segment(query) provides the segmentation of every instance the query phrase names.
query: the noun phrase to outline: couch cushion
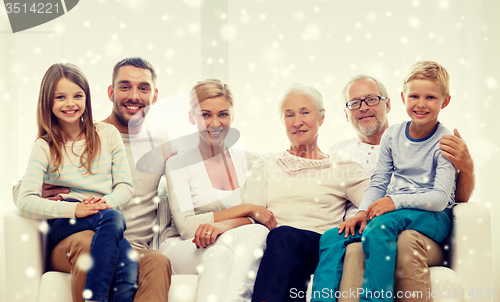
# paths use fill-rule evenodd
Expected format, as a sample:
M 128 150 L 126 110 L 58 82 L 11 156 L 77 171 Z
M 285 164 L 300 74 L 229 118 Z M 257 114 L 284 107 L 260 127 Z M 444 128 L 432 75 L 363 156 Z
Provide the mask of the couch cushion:
M 430 267 L 432 294 L 434 302 L 458 302 L 462 301 L 462 286 L 459 278 L 457 274 L 452 270 L 446 267 L 438 266 Z
M 71 279 L 70 275 L 71 274 L 51 271 L 43 274 L 40 285 L 40 289 L 37 302 L 72 302 L 71 291 Z M 195 302 L 195 297 L 197 282 L 197 275 L 172 275 L 172 284 L 169 293 L 169 302 Z
M 70 274 L 66 273 L 57 272 L 51 271 L 43 274 L 40 282 L 40 288 L 37 302 L 72 302 L 71 289 L 71 278 Z
M 197 282 L 197 275 L 172 275 L 172 284 L 169 293 L 169 297 L 168 302 L 188 302 L 195 301 L 195 297 Z

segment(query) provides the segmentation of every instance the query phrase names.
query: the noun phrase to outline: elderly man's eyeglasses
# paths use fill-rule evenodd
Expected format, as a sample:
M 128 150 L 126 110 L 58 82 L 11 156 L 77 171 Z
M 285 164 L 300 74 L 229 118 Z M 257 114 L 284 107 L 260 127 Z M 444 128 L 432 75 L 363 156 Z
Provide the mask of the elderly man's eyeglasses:
M 387 98 L 388 97 L 378 96 L 370 96 L 363 99 L 361 99 L 357 100 L 357 99 L 349 101 L 346 103 L 346 107 L 350 109 L 350 110 L 354 110 L 360 108 L 363 101 L 368 106 L 375 106 L 379 104 L 381 99 L 382 100 L 386 100 Z

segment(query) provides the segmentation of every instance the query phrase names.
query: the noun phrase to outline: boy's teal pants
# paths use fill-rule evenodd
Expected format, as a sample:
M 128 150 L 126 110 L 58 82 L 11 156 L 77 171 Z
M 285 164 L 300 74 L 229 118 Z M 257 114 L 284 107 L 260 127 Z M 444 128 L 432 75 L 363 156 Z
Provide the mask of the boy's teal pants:
M 393 301 L 396 293 L 392 292 L 394 287 L 395 265 L 397 249 L 397 239 L 400 232 L 404 230 L 415 230 L 427 236 L 437 242 L 443 241 L 451 229 L 450 208 L 440 212 L 433 212 L 414 209 L 401 209 L 378 216 L 369 222 L 360 236 L 357 228 L 355 235 L 344 238 L 345 231 L 338 235 L 338 228 L 331 229 L 324 233 L 320 239 L 319 262 L 314 275 L 312 301 L 335 301 L 343 293 L 338 292 L 342 273 L 344 256 L 347 245 L 361 240 L 366 259 L 364 277 L 363 288 L 358 290 L 360 301 Z

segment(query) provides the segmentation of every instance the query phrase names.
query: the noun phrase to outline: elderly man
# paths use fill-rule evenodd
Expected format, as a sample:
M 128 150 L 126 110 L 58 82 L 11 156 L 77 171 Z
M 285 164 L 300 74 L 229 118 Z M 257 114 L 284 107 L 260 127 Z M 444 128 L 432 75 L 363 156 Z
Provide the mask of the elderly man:
M 344 109 L 347 121 L 355 128 L 358 137 L 337 142 L 331 147 L 330 152 L 340 152 L 344 158 L 353 159 L 363 166 L 369 175 L 373 173 L 376 165 L 381 138 L 388 125 L 387 113 L 391 110 L 390 99 L 385 88 L 381 82 L 371 76 L 359 75 L 350 80 L 345 87 L 342 94 L 342 100 L 344 104 L 353 100 L 361 100 L 359 107 L 349 109 L 346 104 Z M 432 297 L 427 293 L 431 287 L 429 266 L 441 264 L 443 260 L 443 252 L 438 244 L 424 235 L 412 230 L 405 230 L 399 234 L 394 294 L 395 300 L 398 301 L 398 292 L 404 293 L 409 292 L 421 293 L 410 299 L 406 298 L 405 301 L 432 301 Z M 465 202 L 469 200 L 474 187 L 474 178 L 473 163 L 465 143 L 455 128 L 454 135 L 444 136 L 441 141 L 442 154 L 453 163 L 456 169 L 460 171 L 457 181 L 455 196 L 455 200 Z M 341 292 L 362 287 L 362 278 L 364 267 L 364 254 L 360 243 L 349 244 L 346 253 L 342 281 L 340 287 Z M 359 301 L 359 297 L 350 296 L 339 301 Z M 346 215 L 348 219 L 354 213 L 353 208 L 347 208 Z
M 155 302 L 167 302 L 171 278 L 171 267 L 169 259 L 161 253 L 152 249 L 155 225 L 157 224 L 157 192 L 161 174 L 143 173 L 145 168 L 137 167 L 132 154 L 142 142 L 147 145 L 147 150 L 151 150 L 150 141 L 159 138 L 149 136 L 150 132 L 143 128 L 144 118 L 151 106 L 157 101 L 158 93 L 156 86 L 156 74 L 152 64 L 141 58 L 126 58 L 116 64 L 113 70 L 112 83 L 108 88 L 108 96 L 113 105 L 111 115 L 103 121 L 114 125 L 121 134 L 127 155 L 134 187 L 134 194 L 131 202 L 121 209 L 126 219 L 127 228 L 124 235 L 138 255 L 139 272 L 138 277 L 138 287 L 134 301 Z M 94 231 L 84 231 L 72 235 L 61 241 L 53 250 L 51 256 L 51 264 L 55 270 L 71 273 L 71 282 L 73 301 L 83 301 L 83 292 L 87 274 L 84 263 L 89 254 Z M 58 200 L 62 199 L 59 194 L 69 193 L 68 188 L 52 187 L 44 184 L 43 197 Z M 153 164 L 165 167 L 165 160 Z M 14 194 L 14 200 L 18 195 L 15 187 Z

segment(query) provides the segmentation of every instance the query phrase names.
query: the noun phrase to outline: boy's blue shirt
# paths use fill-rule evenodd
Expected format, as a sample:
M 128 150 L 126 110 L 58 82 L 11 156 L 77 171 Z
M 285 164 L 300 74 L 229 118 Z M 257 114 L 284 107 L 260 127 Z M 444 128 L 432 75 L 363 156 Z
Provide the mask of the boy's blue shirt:
M 369 187 L 364 194 L 359 210 L 367 210 L 372 203 L 381 198 L 388 196 L 393 200 L 396 210 L 406 208 L 412 208 L 430 211 L 441 211 L 446 208 L 450 208 L 455 204 L 454 199 L 457 171 L 451 162 L 442 156 L 438 141 L 445 135 L 451 134 L 443 125 L 438 122 L 434 130 L 429 136 L 419 139 L 414 139 L 409 136 L 408 129 L 410 121 L 388 127 L 383 135 L 380 146 L 379 158 Z M 393 173 L 394 173 L 394 184 L 391 188 L 387 189 Z

